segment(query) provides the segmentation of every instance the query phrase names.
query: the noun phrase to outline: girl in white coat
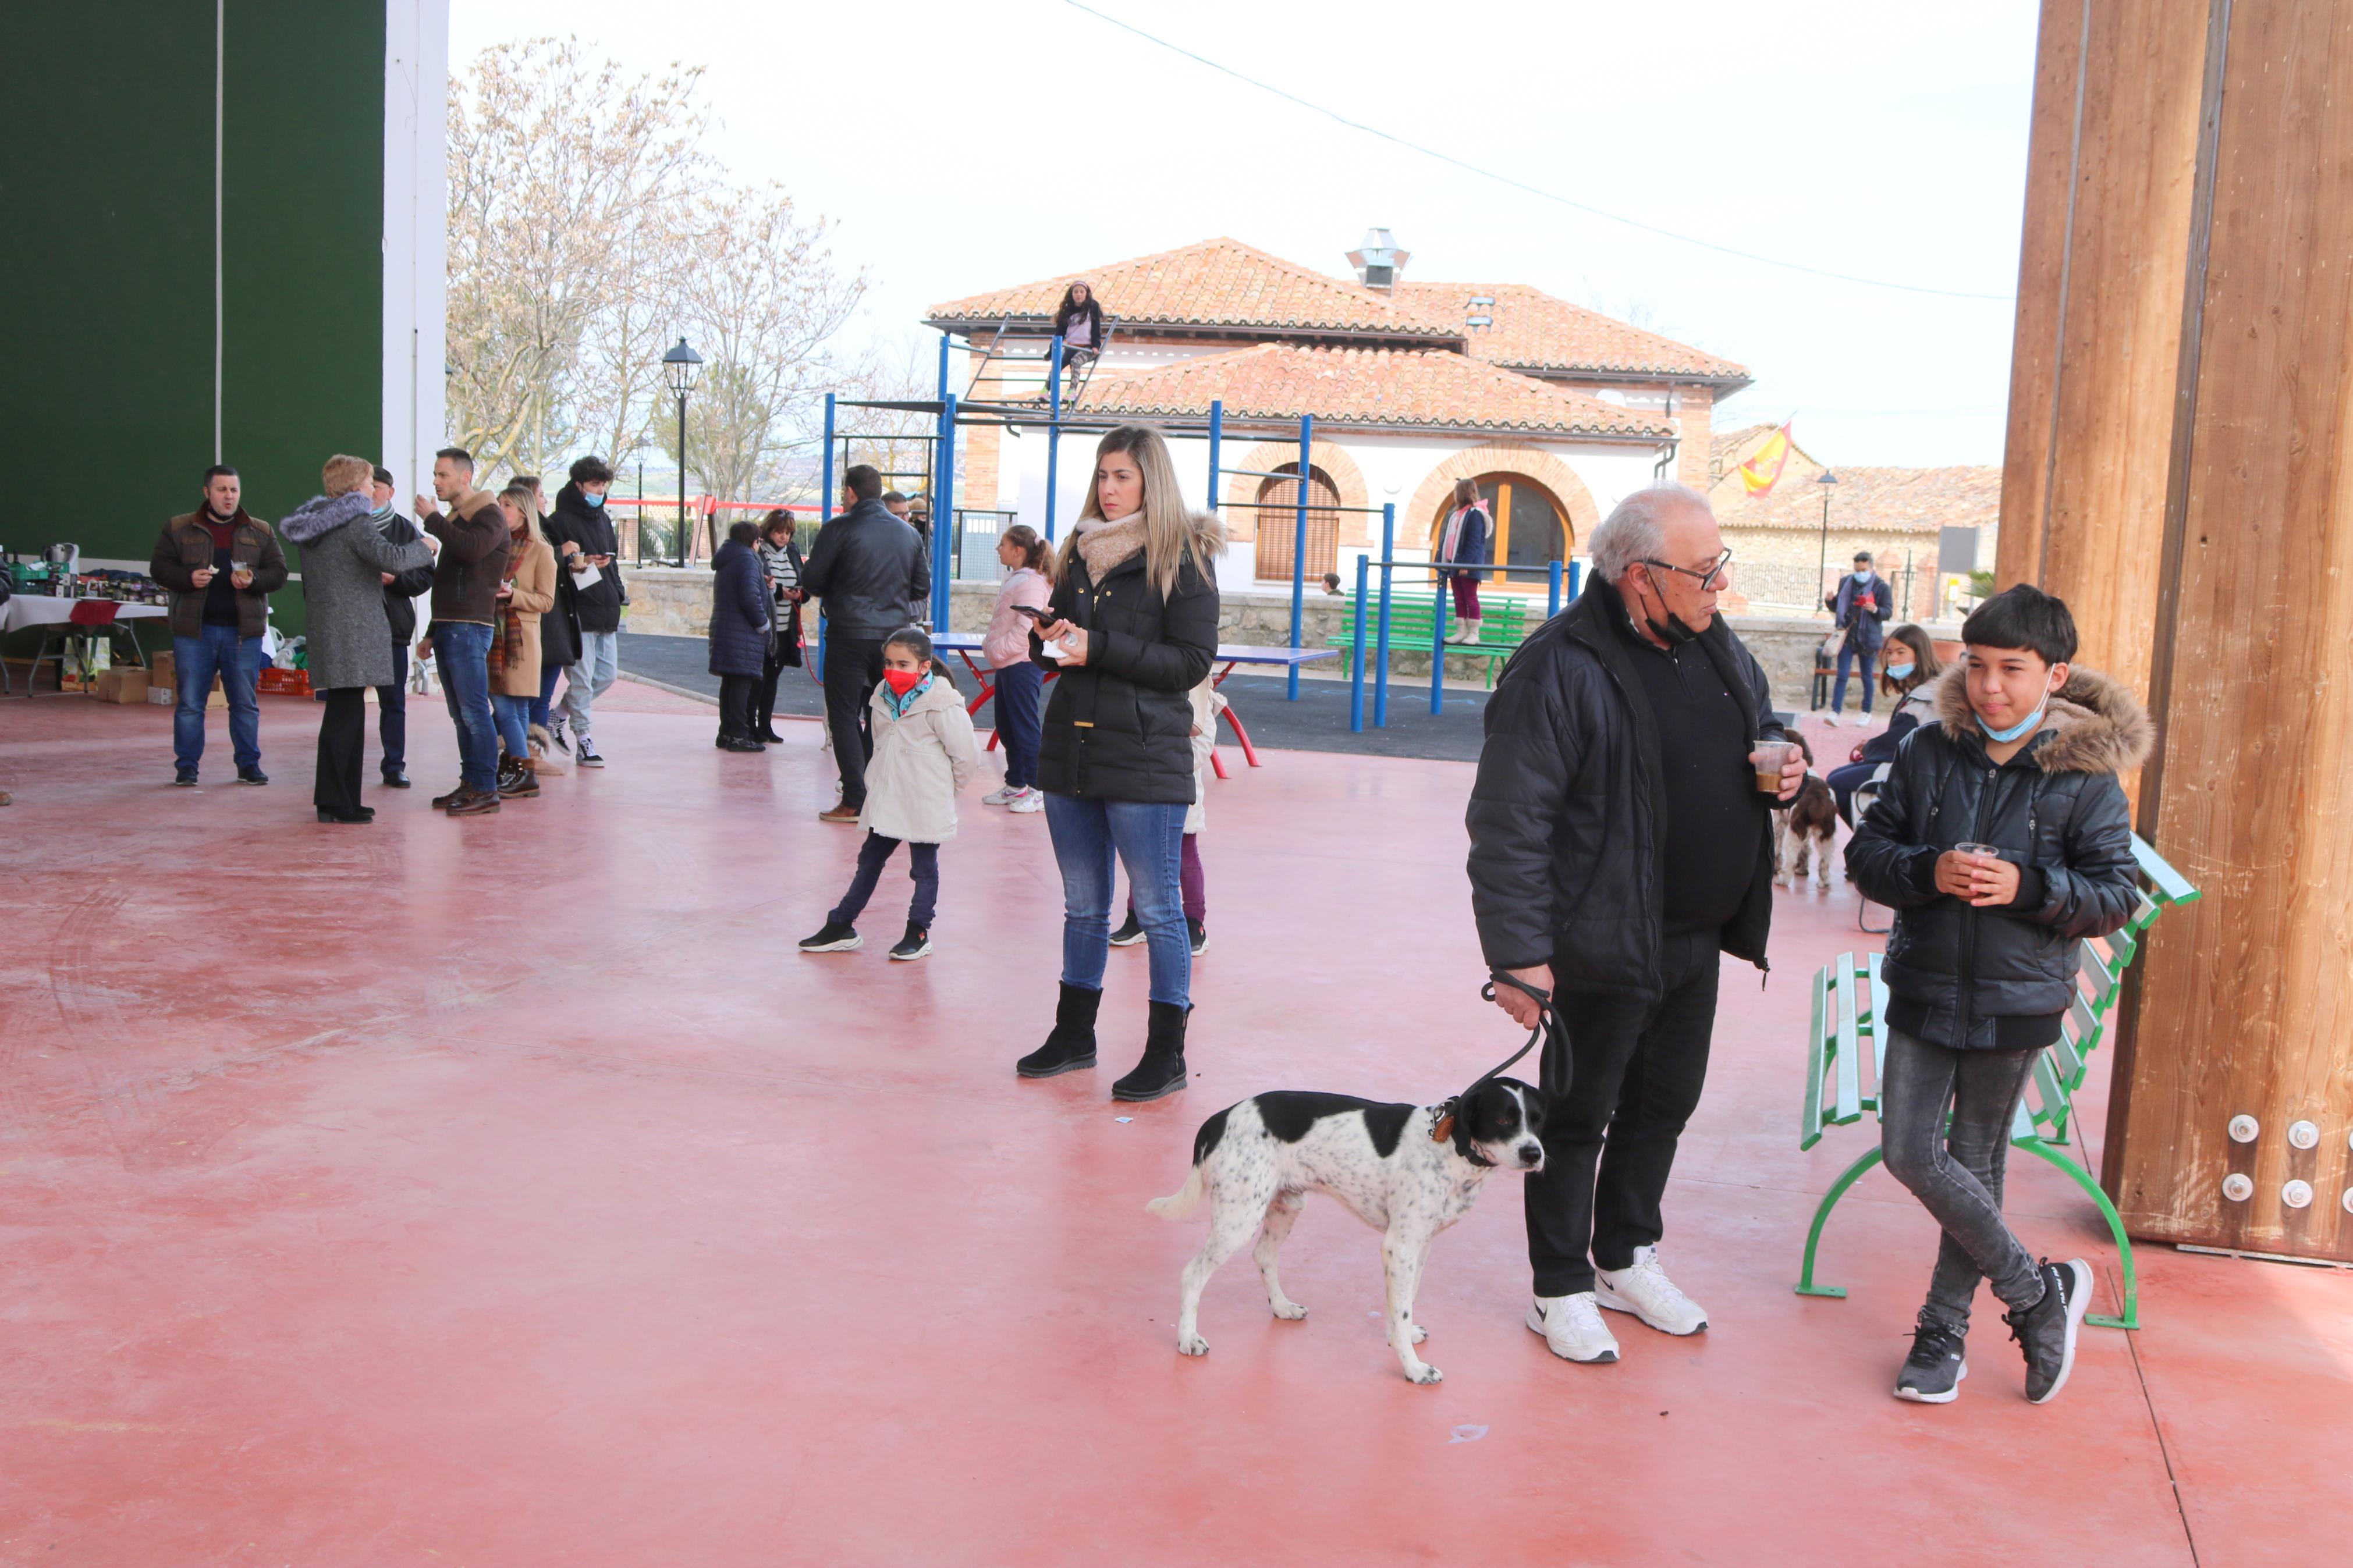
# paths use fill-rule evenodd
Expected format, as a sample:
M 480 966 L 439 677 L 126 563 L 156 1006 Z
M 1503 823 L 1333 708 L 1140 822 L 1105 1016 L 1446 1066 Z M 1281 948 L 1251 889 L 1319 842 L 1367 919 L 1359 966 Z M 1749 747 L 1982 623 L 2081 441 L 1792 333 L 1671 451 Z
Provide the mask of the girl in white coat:
M 867 830 L 851 885 L 821 930 L 797 945 L 807 952 L 848 952 L 863 945 L 853 922 L 871 898 L 886 862 L 903 841 L 908 847 L 914 890 L 904 936 L 889 952 L 893 960 L 914 960 L 928 954 L 938 887 L 938 847 L 956 834 L 955 797 L 980 768 L 974 728 L 952 677 L 923 631 L 910 626 L 892 635 L 883 645 L 883 678 L 870 700 L 875 750 L 866 770 L 867 797 L 858 823 Z

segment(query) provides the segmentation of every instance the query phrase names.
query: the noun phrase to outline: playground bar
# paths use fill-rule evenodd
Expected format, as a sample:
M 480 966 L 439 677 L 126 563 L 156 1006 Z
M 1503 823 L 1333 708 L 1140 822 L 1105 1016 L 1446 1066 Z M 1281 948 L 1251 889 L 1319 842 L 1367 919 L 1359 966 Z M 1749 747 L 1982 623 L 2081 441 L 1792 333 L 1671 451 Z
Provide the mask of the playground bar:
M 1215 515 L 1219 510 L 1221 445 L 1223 405 L 1221 400 L 1212 400 L 1210 406 L 1208 437 L 1208 487 L 1207 510 Z
M 1058 332 L 1051 342 L 1049 395 L 1050 417 L 1045 497 L 1044 539 L 1050 543 L 1055 538 L 1059 437 L 1061 426 L 1061 389 L 1064 339 Z
M 1380 663 L 1376 678 L 1374 721 L 1377 728 L 1386 728 L 1391 595 L 1391 574 L 1388 563 L 1392 558 L 1395 515 L 1395 503 L 1384 503 L 1381 558 L 1383 565 L 1378 612 L 1378 645 Z M 1362 683 L 1362 661 L 1360 658 L 1356 664 L 1356 679 Z
M 837 490 L 834 468 L 835 435 L 837 413 L 837 395 L 829 391 L 825 399 L 825 436 L 822 464 L 820 507 L 820 526 L 831 520 Z M 821 601 L 816 618 L 816 644 L 813 655 L 813 671 L 821 681 L 824 668 L 826 620 Z
M 1460 566 L 1499 574 L 1535 572 L 1540 568 L 1485 563 L 1399 561 L 1393 558 L 1394 503 L 1384 506 L 1383 546 L 1381 559 L 1360 558 L 1360 589 L 1356 603 L 1358 630 L 1351 679 L 1360 688 L 1366 675 L 1361 628 L 1366 605 L 1361 574 L 1377 566 L 1382 576 L 1373 666 L 1375 687 L 1373 709 L 1375 728 L 1386 728 L 1388 673 L 1391 647 L 1389 614 L 1392 570 L 1398 567 L 1436 572 Z M 1441 585 L 1433 605 L 1431 713 L 1441 714 L 1445 632 L 1449 597 Z M 1551 599 L 1556 615 L 1564 584 L 1563 563 L 1555 560 L 1543 568 L 1551 579 Z M 1573 598 L 1580 574 L 1576 562 L 1567 564 L 1566 587 Z M 1361 705 L 1361 693 L 1351 693 L 1352 716 Z
M 1362 671 L 1365 649 L 1365 624 L 1369 571 L 1366 558 L 1360 556 L 1357 563 L 1352 642 L 1351 667 L 1353 672 L 1350 705 L 1350 728 L 1352 733 L 1361 733 L 1364 728 L 1365 708 Z
M 933 555 L 931 618 L 934 629 L 944 632 L 950 628 L 949 531 L 955 525 L 955 458 L 956 397 L 951 393 L 944 397 L 940 430 L 941 454 L 934 488 L 930 546 Z M 943 347 L 944 374 L 946 353 Z
M 1296 515 L 1290 626 L 1290 647 L 1300 647 L 1303 632 L 1303 572 L 1307 533 L 1308 499 L 1311 480 L 1312 416 L 1303 415 L 1300 423 L 1300 450 L 1296 477 Z M 1287 670 L 1287 700 L 1299 700 L 1299 667 L 1294 662 Z

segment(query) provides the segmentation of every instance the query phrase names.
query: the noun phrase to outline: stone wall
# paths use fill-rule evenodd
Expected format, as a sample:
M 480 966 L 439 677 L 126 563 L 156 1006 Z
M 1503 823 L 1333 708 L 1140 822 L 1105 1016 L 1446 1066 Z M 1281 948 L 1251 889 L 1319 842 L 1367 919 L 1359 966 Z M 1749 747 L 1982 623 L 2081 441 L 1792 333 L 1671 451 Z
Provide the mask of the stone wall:
M 1809 703 L 1814 649 L 1829 632 L 1827 618 L 1751 615 L 1731 617 L 1732 623 L 1767 674 L 1777 707 L 1801 710 Z M 644 567 L 626 572 L 631 598 L 628 629 L 651 635 L 702 637 L 707 635 L 712 578 L 708 570 Z M 1219 638 L 1227 643 L 1282 646 L 1289 641 L 1289 595 L 1282 593 L 1227 593 L 1222 596 Z M 986 629 L 998 584 L 992 581 L 957 583 L 951 593 L 951 629 L 976 632 Z M 1303 606 L 1305 646 L 1321 647 L 1342 634 L 1344 600 L 1317 593 L 1307 595 Z M 1488 677 L 1487 659 L 1456 657 L 1448 658 L 1447 681 L 1483 688 Z M 1429 652 L 1392 648 L 1392 679 L 1428 679 Z M 1345 679 L 1343 661 L 1334 660 L 1303 667 L 1303 678 Z M 1957 635 L 1952 626 L 1935 626 L 1940 637 Z M 1532 606 L 1533 616 L 1541 618 L 1542 602 Z

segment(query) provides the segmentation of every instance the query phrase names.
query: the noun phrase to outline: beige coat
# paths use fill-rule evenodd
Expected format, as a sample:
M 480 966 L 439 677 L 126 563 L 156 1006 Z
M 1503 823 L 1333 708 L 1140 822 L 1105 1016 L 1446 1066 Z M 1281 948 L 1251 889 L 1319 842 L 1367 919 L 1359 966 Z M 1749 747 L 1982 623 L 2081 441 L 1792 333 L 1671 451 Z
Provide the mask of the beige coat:
M 542 647 L 539 623 L 543 615 L 554 606 L 556 588 L 556 569 L 551 546 L 534 539 L 520 544 L 524 552 L 514 577 L 512 597 L 502 604 L 513 611 L 521 629 L 522 656 L 507 659 L 497 689 L 499 695 L 537 698 L 542 678 Z
M 1188 693 L 1196 733 L 1191 737 L 1195 769 L 1195 797 L 1188 806 L 1182 831 L 1187 834 L 1198 834 L 1204 829 L 1208 789 L 1215 777 L 1213 758 L 1218 731 L 1218 719 L 1229 703 L 1207 678 Z
M 885 837 L 922 843 L 945 843 L 956 833 L 955 796 L 980 769 L 979 752 L 972 723 L 954 683 L 935 677 L 933 684 L 901 718 L 892 718 L 887 701 L 887 684 L 879 684 L 870 700 L 875 752 L 865 771 L 867 796 L 858 825 Z

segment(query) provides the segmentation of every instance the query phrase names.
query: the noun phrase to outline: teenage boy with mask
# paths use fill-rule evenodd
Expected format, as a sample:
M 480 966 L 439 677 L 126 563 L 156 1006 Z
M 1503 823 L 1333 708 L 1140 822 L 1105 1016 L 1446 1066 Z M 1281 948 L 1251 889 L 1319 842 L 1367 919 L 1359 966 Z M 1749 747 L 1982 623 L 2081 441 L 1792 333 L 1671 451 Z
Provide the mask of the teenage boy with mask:
M 1844 632 L 1837 658 L 1837 672 L 1831 710 L 1824 721 L 1832 726 L 1839 724 L 1852 664 L 1859 659 L 1861 668 L 1861 719 L 1866 722 L 1872 711 L 1873 665 L 1884 641 L 1883 626 L 1894 611 L 1892 587 L 1875 573 L 1871 553 L 1862 550 L 1853 557 L 1853 572 L 1841 580 L 1836 591 L 1824 601 L 1833 613 L 1835 625 Z
M 1945 1236 L 1895 1396 L 1921 1403 L 1949 1403 L 1968 1372 L 1962 1348 L 1978 1282 L 1989 1280 L 2025 1354 L 2027 1397 L 2042 1404 L 2066 1383 L 2093 1278 L 2084 1261 L 2037 1262 L 2000 1215 L 2008 1130 L 2036 1055 L 2059 1037 L 2063 1016 L 2076 996 L 2076 952 L 2082 941 L 2121 930 L 2136 903 L 2137 876 L 2127 805 L 2117 775 L 2140 765 L 2153 730 L 2139 703 L 2111 678 L 2072 665 L 2076 628 L 2063 601 L 2021 584 L 1979 604 L 1962 626 L 1965 658 L 1935 686 L 1936 718 L 1907 735 L 1847 852 L 1851 874 L 1866 897 L 1896 910 L 1882 971 L 1889 993 L 1879 1113 L 1886 1168 L 1937 1218 Z
M 579 660 L 566 668 L 563 707 L 572 735 L 565 736 L 563 721 L 552 727 L 554 739 L 574 748 L 575 763 L 583 768 L 601 768 L 607 764 L 592 740 L 593 704 L 617 679 L 617 633 L 628 600 L 617 564 L 617 537 L 606 506 L 614 472 L 601 458 L 591 454 L 571 464 L 568 482 L 559 491 L 545 531 L 574 583 L 580 635 Z M 596 580 L 584 588 L 577 584 L 594 570 Z

